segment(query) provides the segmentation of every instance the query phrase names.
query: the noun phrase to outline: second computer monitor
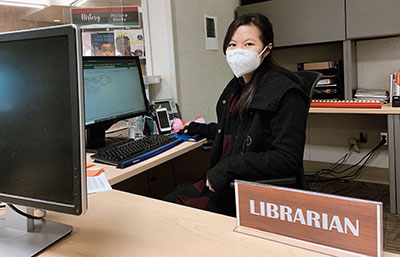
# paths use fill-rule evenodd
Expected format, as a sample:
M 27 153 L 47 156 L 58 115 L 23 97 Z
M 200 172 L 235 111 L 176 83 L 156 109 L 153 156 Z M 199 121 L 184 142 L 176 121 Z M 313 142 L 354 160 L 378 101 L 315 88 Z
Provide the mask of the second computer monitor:
M 105 131 L 113 124 L 119 121 L 141 115 L 146 113 L 147 109 L 147 103 L 144 85 L 141 70 L 140 61 L 138 57 L 83 57 L 83 63 L 85 100 L 85 122 L 87 130 L 87 142 L 89 149 L 105 147 Z

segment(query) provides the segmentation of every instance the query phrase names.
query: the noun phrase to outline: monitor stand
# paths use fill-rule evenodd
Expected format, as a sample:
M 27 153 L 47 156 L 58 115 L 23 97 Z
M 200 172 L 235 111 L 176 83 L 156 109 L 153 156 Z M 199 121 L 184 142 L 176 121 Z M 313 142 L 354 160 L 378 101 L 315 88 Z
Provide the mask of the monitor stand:
M 100 141 L 90 143 L 90 144 L 88 143 L 86 147 L 86 152 L 91 153 L 97 153 L 99 149 L 105 148 L 110 146 L 114 144 L 120 143 L 123 141 L 127 141 L 128 139 L 129 138 L 117 137 L 106 137 Z
M 127 138 L 115 137 L 106 137 L 106 130 L 113 124 L 111 121 L 110 123 L 98 124 L 93 125 L 87 128 L 86 129 L 86 152 L 91 153 L 97 153 L 99 149 L 101 149 L 120 142 L 123 141 L 127 140 Z
M 52 244 L 56 242 L 72 232 L 72 226 L 42 219 L 39 220 L 27 218 L 19 214 L 15 213 L 12 209 L 7 206 L 6 209 L 6 213 L 0 217 L 0 253 L 6 253 L 6 255 L 11 257 L 18 256 L 32 256 L 37 254 Z M 17 208 L 26 213 L 33 214 L 33 209 L 19 206 Z

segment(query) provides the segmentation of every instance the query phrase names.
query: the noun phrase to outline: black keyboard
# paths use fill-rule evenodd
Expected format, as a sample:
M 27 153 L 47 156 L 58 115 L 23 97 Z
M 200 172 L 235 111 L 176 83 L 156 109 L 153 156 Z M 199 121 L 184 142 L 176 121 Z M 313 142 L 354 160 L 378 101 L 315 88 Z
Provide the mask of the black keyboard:
M 109 147 L 101 149 L 95 154 L 91 156 L 92 159 L 99 162 L 115 165 L 119 168 L 124 168 L 149 158 L 169 149 L 183 142 L 183 140 L 169 135 L 150 135 L 137 140 L 131 139 L 112 145 Z

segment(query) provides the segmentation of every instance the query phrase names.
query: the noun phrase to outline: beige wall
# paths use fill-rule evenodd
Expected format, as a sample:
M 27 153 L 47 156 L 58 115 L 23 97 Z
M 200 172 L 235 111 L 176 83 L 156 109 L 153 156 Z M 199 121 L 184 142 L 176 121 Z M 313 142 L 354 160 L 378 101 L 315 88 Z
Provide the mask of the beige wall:
M 357 70 L 358 88 L 379 89 L 385 89 L 389 90 L 389 75 L 400 70 L 400 37 L 389 37 L 391 38 L 386 38 L 367 40 L 357 42 Z
M 172 98 L 177 99 L 176 83 L 175 62 L 172 29 L 171 0 L 147 0 L 148 7 L 149 25 L 151 59 L 152 67 L 148 67 L 148 73 L 152 75 L 161 75 L 161 82 L 162 83 L 150 86 L 150 96 L 151 100 L 157 99 Z
M 227 28 L 233 19 L 235 10 L 239 5 L 239 0 L 171 0 L 172 6 L 173 31 L 174 35 L 175 51 L 175 60 L 177 79 L 177 95 L 183 117 L 187 121 L 193 120 L 196 116 L 201 115 L 209 122 L 216 120 L 215 109 L 216 103 L 219 96 L 225 86 L 233 76 L 222 52 L 222 42 Z M 217 16 L 219 50 L 215 51 L 205 50 L 205 42 L 204 15 Z
M 27 19 L 26 16 L 34 11 L 38 10 L 34 8 L 26 8 L 18 7 L 4 6 L 0 5 L 0 32 L 13 31 L 17 30 L 34 28 L 39 27 L 54 25 L 54 23 L 41 22 L 37 21 L 32 21 Z

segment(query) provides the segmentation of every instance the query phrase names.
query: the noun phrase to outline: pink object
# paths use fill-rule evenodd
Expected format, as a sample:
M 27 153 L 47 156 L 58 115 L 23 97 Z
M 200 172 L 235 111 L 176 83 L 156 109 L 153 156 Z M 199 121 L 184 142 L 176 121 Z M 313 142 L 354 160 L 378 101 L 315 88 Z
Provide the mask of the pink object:
M 177 133 L 177 132 L 185 127 L 185 123 L 183 119 L 174 118 L 172 124 L 172 128 L 175 133 Z M 199 123 L 205 123 L 205 119 L 203 117 L 199 116 L 194 120 L 194 122 Z
M 172 124 L 172 128 L 175 133 L 184 128 L 184 121 L 180 119 L 176 118 L 175 117 Z

